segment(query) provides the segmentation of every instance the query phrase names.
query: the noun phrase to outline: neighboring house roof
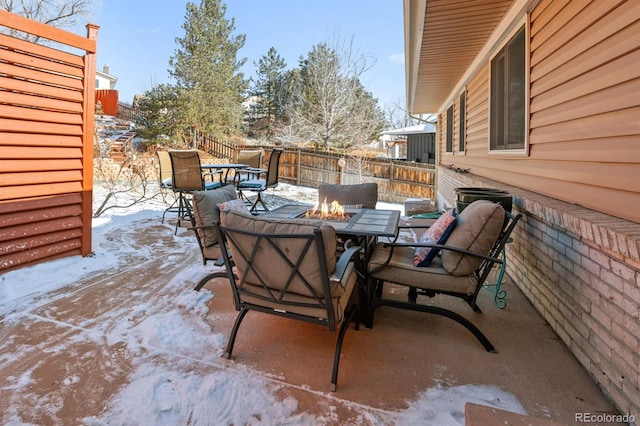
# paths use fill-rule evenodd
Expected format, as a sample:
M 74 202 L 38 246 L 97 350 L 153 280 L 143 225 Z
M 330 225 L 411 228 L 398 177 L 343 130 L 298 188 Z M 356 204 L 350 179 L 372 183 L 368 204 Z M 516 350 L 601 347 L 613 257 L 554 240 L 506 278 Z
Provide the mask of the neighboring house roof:
M 117 81 L 117 77 L 113 76 L 104 71 L 108 71 L 108 67 L 104 67 L 105 69 L 106 70 L 100 71 L 101 70 L 96 70 L 96 79 L 100 79 L 108 82 L 109 86 L 109 89 L 114 89 L 115 85 Z
M 406 135 L 413 134 L 432 133 L 436 133 L 436 127 L 430 124 L 425 123 L 403 128 L 385 131 L 382 133 L 385 135 Z
M 494 34 L 504 34 L 504 30 L 493 32 L 505 16 L 513 11 L 518 12 L 525 8 L 519 7 L 510 8 L 513 4 L 530 2 L 532 0 L 475 0 L 471 2 L 463 2 L 447 0 L 404 0 L 404 13 L 407 110 L 412 114 L 435 113 L 445 103 L 457 84 L 473 71 L 470 67 L 483 54 L 488 54 L 488 43 Z

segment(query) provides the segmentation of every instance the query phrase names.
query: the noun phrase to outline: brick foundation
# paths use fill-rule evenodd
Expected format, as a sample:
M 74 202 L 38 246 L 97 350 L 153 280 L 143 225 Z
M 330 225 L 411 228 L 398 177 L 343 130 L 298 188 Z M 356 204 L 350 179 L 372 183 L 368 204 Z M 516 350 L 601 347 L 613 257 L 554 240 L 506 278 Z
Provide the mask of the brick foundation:
M 514 197 L 514 212 L 522 213 L 523 217 L 513 234 L 513 243 L 508 245 L 508 274 L 622 413 L 640 417 L 640 224 L 628 221 L 490 180 L 439 168 L 438 173 L 438 206 L 455 206 L 455 187 L 493 187 L 509 191 Z

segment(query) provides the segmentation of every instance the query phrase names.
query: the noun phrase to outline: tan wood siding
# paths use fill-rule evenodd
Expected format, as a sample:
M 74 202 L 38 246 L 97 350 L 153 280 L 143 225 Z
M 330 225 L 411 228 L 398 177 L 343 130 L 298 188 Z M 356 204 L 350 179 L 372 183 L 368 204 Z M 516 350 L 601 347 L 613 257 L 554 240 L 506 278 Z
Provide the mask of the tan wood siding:
M 4 34 L 0 34 L 0 171 L 0 272 L 31 262 L 77 254 L 87 255 L 91 250 L 91 213 L 95 63 L 97 26 L 87 25 L 87 37 L 79 36 L 0 10 L 0 25 L 44 38 L 63 45 L 62 49 L 36 44 Z
M 561 0 L 542 0 L 530 14 L 530 114 L 528 155 L 488 154 L 488 133 L 489 63 L 467 83 L 467 152 L 465 156 L 443 157 L 443 164 L 455 163 L 456 167 L 469 168 L 472 173 L 521 187 L 545 195 L 640 223 L 640 209 L 627 208 L 640 202 L 640 188 L 637 184 L 640 168 L 640 59 L 640 2 L 632 1 L 588 2 Z

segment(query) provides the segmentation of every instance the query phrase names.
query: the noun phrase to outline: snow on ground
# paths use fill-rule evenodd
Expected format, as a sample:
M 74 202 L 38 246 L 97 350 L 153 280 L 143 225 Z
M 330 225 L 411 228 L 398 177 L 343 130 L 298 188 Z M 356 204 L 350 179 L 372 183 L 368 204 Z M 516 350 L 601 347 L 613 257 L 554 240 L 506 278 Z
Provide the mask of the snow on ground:
M 208 291 L 195 292 L 185 287 L 183 277 L 157 290 L 160 297 L 147 298 L 136 306 L 136 312 L 122 311 L 115 306 L 83 326 L 72 340 L 86 342 L 105 342 L 124 345 L 129 352 L 136 354 L 126 385 L 110 398 L 107 410 L 82 419 L 84 425 L 137 424 L 143 418 L 145 424 L 171 425 L 179 424 L 321 424 L 333 421 L 329 412 L 324 418 L 297 412 L 297 401 L 291 398 L 281 400 L 275 396 L 273 383 L 267 378 L 243 370 L 241 365 L 230 370 L 219 360 L 227 337 L 217 332 L 204 320 L 208 312 L 207 301 L 214 296 Z M 132 257 L 153 258 L 153 247 L 141 247 L 123 237 L 117 242 L 113 236 L 115 231 L 159 223 L 159 218 L 166 205 L 158 200 L 153 200 L 125 209 L 110 209 L 102 217 L 94 220 L 93 229 L 94 257 L 70 257 L 11 271 L 0 276 L 0 316 L 4 327 L 17 323 L 37 306 L 44 306 L 62 293 L 71 294 L 78 280 L 104 269 L 115 269 Z M 492 386 L 467 385 L 450 387 L 444 385 L 425 390 L 404 412 L 365 411 L 361 416 L 361 424 L 398 424 L 453 425 L 464 424 L 464 402 L 474 402 L 524 414 L 524 409 L 514 396 Z M 11 392 L 10 405 L 4 414 L 7 424 L 25 424 L 17 409 L 35 397 L 29 394 L 29 373 L 18 377 L 10 377 L 11 386 L 3 388 L 1 392 Z M 269 192 L 273 199 L 294 199 L 306 203 L 314 203 L 318 191 L 282 184 L 275 192 Z M 0 362 L 12 361 L 26 355 L 20 352 L 8 352 L 10 338 L 0 343 Z M 38 401 L 38 408 L 55 414 L 60 409 L 60 400 L 43 398 Z M 193 354 L 199 354 L 198 363 L 210 367 L 204 375 L 193 369 Z M 62 340 L 52 342 L 56 353 L 64 353 L 69 342 Z M 79 378 L 71 371 L 62 386 L 71 386 Z M 104 192 L 97 186 L 93 195 L 97 204 L 104 199 Z M 192 241 L 183 238 L 184 250 L 193 250 Z M 402 209 L 402 206 L 382 203 L 378 207 Z M 137 320 L 137 312 L 146 314 Z M 194 277 L 203 271 L 195 270 Z

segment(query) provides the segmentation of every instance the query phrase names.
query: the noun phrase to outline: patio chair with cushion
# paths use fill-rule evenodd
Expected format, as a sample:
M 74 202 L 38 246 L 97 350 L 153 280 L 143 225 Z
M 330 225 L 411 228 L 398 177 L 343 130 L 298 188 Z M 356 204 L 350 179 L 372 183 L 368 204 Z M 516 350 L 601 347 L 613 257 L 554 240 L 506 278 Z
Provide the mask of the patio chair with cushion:
M 232 353 L 236 336 L 242 321 L 250 310 L 326 326 L 333 332 L 340 325 L 335 351 L 331 383 L 331 391 L 336 388 L 341 348 L 344 335 L 351 321 L 356 317 L 356 330 L 358 326 L 356 298 L 351 298 L 357 280 L 352 260 L 358 249 L 347 250 L 337 261 L 335 256 L 336 237 L 334 228 L 316 221 L 267 219 L 230 210 L 221 218 L 222 224 L 216 224 L 217 235 L 223 246 L 222 254 L 224 258 L 228 276 L 232 284 L 235 306 L 240 312 L 233 327 L 224 356 L 228 359 Z M 235 266 L 236 279 L 227 251 L 232 254 Z
M 168 151 L 156 151 L 158 159 L 159 169 L 158 182 L 164 202 L 165 200 L 165 192 L 169 190 L 173 191 L 173 183 L 171 161 Z M 182 215 L 182 213 L 176 205 L 178 202 L 178 197 L 175 197 L 172 203 L 164 210 L 162 218 L 162 223 L 164 223 L 166 214 L 170 212 Z
M 265 175 L 264 179 L 251 178 L 240 182 L 237 185 L 237 189 L 240 197 L 251 204 L 250 212 L 256 211 L 259 202 L 264 211 L 269 211 L 262 198 L 262 193 L 268 189 L 277 187 L 279 180 L 279 163 L 281 154 L 284 150 L 281 148 L 274 148 L 269 159 L 269 163 Z M 252 204 L 244 193 L 246 191 L 257 192 L 257 197 Z
M 236 162 L 238 164 L 244 164 L 248 166 L 248 169 L 240 169 L 236 170 L 234 175 L 227 178 L 227 182 L 236 186 L 240 181 L 244 181 L 257 176 L 258 178 L 260 173 L 266 171 L 260 167 L 262 167 L 262 160 L 263 150 L 241 150 L 238 154 Z
M 477 297 L 493 266 L 503 262 L 499 258 L 504 246 L 521 215 L 512 215 L 504 210 L 500 204 L 484 200 L 478 200 L 469 205 L 454 221 L 442 214 L 443 226 L 439 226 L 440 219 L 431 226 L 439 230 L 428 235 L 420 242 L 386 243 L 378 243 L 373 252 L 368 265 L 368 289 L 372 300 L 370 304 L 368 325 L 372 327 L 375 310 L 381 306 L 386 306 L 441 315 L 457 321 L 473 333 L 487 351 L 494 352 L 495 348 L 481 331 L 470 321 L 461 315 L 448 309 L 428 304 L 418 303 L 418 295 L 431 297 L 440 294 L 459 298 L 467 302 L 475 312 L 482 312 L 476 303 Z M 394 298 L 385 298 L 382 287 L 385 282 L 409 287 L 409 295 L 407 302 Z
M 230 185 L 226 185 L 215 189 L 207 191 L 194 191 L 193 196 L 193 207 L 192 224 L 205 266 L 208 260 L 214 261 L 216 266 L 221 266 L 224 262 L 221 251 L 221 247 L 218 241 L 214 224 L 220 220 L 220 210 L 218 205 L 237 199 L 237 195 L 234 187 Z M 227 277 L 226 272 L 217 272 L 209 274 L 205 277 L 196 285 L 195 290 L 198 291 L 211 279 L 219 277 Z
M 202 191 L 214 189 L 222 186 L 221 182 L 205 182 L 203 175 L 198 151 L 194 150 L 170 150 L 169 153 L 171 161 L 173 188 L 179 195 L 179 211 L 186 213 L 178 217 L 178 221 L 176 227 L 176 232 L 182 220 L 187 219 L 191 222 L 191 205 L 189 197 L 196 191 Z
M 321 184 L 318 188 L 318 198 L 320 203 L 324 202 L 325 198 L 328 204 L 335 200 L 343 206 L 352 206 L 356 208 L 368 208 L 375 209 L 378 199 L 378 188 L 376 183 L 363 183 L 361 184 L 340 185 L 330 184 Z

